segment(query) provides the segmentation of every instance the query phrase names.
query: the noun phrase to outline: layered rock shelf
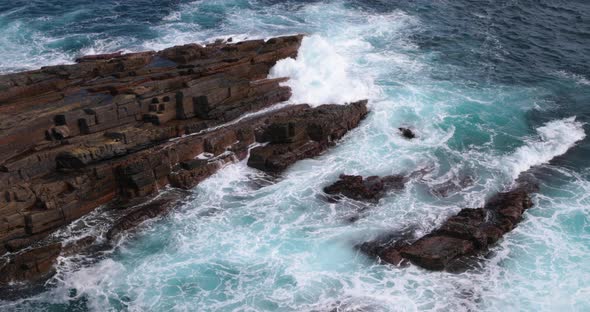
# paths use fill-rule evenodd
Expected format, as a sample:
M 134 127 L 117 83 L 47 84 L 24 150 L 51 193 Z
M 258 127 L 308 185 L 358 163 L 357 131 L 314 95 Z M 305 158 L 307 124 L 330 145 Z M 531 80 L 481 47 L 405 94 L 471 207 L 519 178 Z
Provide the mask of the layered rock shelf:
M 299 160 L 316 156 L 331 146 L 347 132 L 358 125 L 367 113 L 367 100 L 350 104 L 344 108 L 338 105 L 324 105 L 311 110 L 304 110 L 295 115 L 277 116 L 258 140 L 269 144 L 252 149 L 248 162 L 249 166 L 268 172 L 278 172 L 282 171 L 292 164 Z
M 410 238 L 401 236 L 391 235 L 384 238 L 362 244 L 359 249 L 369 255 L 378 257 L 381 261 L 395 265 L 401 265 L 408 261 L 421 267 L 432 270 L 462 270 L 466 265 L 465 260 L 469 257 L 485 251 L 507 233 L 514 229 L 521 220 L 524 212 L 533 205 L 529 193 L 531 188 L 518 187 L 511 191 L 498 194 L 489 200 L 483 208 L 464 208 L 456 215 L 450 218 L 434 231 L 412 242 Z
M 298 160 L 320 154 L 351 129 L 357 126 L 367 113 L 366 101 L 342 105 L 325 105 L 313 108 L 305 104 L 291 105 L 257 114 L 249 114 L 289 99 L 292 91 L 282 84 L 289 78 L 268 79 L 270 69 L 278 60 L 296 56 L 303 36 L 299 35 L 262 40 L 254 40 L 235 43 L 217 43 L 204 46 L 195 44 L 174 47 L 158 52 L 122 53 L 88 56 L 77 59 L 76 64 L 46 67 L 33 71 L 0 76 L 0 254 L 12 253 L 5 264 L 1 264 L 2 282 L 40 277 L 49 271 L 62 247 L 55 245 L 28 248 L 62 226 L 85 215 L 101 205 L 109 203 L 123 206 L 154 194 L 165 185 L 183 189 L 190 189 L 228 163 L 246 159 L 251 152 L 248 165 L 267 171 L 279 172 Z M 112 239 L 125 230 L 169 210 L 169 202 L 155 202 L 136 207 L 114 225 L 108 236 Z

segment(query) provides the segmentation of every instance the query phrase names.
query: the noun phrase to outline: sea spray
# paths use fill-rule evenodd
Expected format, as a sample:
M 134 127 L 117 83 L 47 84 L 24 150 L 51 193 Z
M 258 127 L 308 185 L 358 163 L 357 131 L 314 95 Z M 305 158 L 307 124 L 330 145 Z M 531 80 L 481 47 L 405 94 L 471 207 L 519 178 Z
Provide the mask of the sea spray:
M 271 69 L 270 78 L 285 77 L 291 77 L 285 84 L 293 89 L 293 97 L 289 100 L 294 103 L 307 103 L 311 105 L 319 105 L 327 103 L 345 103 L 370 98 L 373 85 L 371 79 L 361 79 L 364 77 L 352 76 L 350 70 L 350 65 L 352 61 L 337 53 L 334 46 L 321 36 L 315 35 L 304 38 L 297 59 L 292 58 L 281 60 Z

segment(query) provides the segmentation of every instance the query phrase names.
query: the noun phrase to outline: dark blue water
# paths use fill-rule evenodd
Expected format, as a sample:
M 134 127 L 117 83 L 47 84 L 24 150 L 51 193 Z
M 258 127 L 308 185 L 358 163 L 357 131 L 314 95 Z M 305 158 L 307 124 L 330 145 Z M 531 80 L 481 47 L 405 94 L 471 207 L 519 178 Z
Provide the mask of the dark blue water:
M 298 163 L 278 182 L 261 189 L 252 187 L 252 179 L 261 174 L 242 163 L 229 166 L 193 190 L 193 196 L 169 217 L 144 225 L 139 232 L 121 240 L 118 246 L 91 261 L 81 257 L 61 258 L 57 275 L 39 292 L 9 301 L 0 301 L 1 310 L 100 311 L 328 311 L 337 307 L 342 311 L 488 310 L 581 311 L 590 310 L 590 197 L 589 140 L 586 136 L 590 114 L 590 1 L 244 1 L 0 1 L 0 72 L 10 72 L 69 62 L 82 54 L 157 49 L 179 44 L 231 37 L 237 40 L 303 32 L 307 34 L 297 60 L 280 61 L 270 75 L 292 77 L 293 103 L 319 104 L 369 98 L 372 112 L 367 121 L 327 155 Z M 379 265 L 355 251 L 352 245 L 384 232 L 410 226 L 425 234 L 463 207 L 481 205 L 487 196 L 510 185 L 519 174 L 532 168 L 542 187 L 520 227 L 508 235 L 483 261 L 483 269 L 462 274 L 434 273 L 415 268 L 397 269 Z M 390 195 L 354 224 L 344 222 L 355 211 L 351 205 L 329 205 L 317 198 L 321 189 L 343 172 L 367 175 L 406 172 L 426 167 L 433 170 L 424 179 L 412 181 L 402 193 Z M 98 211 L 56 234 L 71 239 L 91 233 L 99 235 L 108 227 L 108 213 Z M 474 185 L 441 199 L 428 190 L 449 181 L 459 181 L 467 175 L 475 179 Z M 414 126 L 420 138 L 408 143 L 395 132 L 400 125 Z

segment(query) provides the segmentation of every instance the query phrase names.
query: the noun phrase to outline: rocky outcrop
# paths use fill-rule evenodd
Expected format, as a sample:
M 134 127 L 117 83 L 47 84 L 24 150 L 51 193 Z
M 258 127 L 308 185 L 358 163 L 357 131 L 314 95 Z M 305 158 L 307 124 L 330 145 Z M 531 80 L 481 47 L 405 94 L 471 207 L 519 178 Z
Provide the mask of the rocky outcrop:
M 42 278 L 51 272 L 54 264 L 61 251 L 61 244 L 57 243 L 29 250 L 12 257 L 8 262 L 3 265 L 0 265 L 0 284 L 7 283 L 13 281 L 34 280 Z
M 312 109 L 308 109 L 296 115 L 274 118 L 266 129 L 258 136 L 258 140 L 269 144 L 252 149 L 248 161 L 248 166 L 267 172 L 281 172 L 289 166 L 299 160 L 316 156 L 335 144 L 336 140 L 342 138 L 348 131 L 357 126 L 367 113 L 367 100 L 344 105 L 325 105 Z
M 430 270 L 442 270 L 447 269 L 452 265 L 456 267 L 461 265 L 459 262 L 466 257 L 474 255 L 487 249 L 515 227 L 520 221 L 524 212 L 533 205 L 528 191 L 520 187 L 511 191 L 497 194 L 482 208 L 464 208 L 456 215 L 447 220 L 440 228 L 413 242 L 406 237 L 395 240 L 387 239 L 379 239 L 375 241 L 362 244 L 359 248 L 368 255 L 379 257 L 382 261 L 396 265 L 400 265 L 407 260 L 414 264 Z
M 95 243 L 97 239 L 95 236 L 92 236 L 88 235 L 90 236 L 85 236 L 81 238 L 69 243 L 62 247 L 61 254 L 63 256 L 70 256 L 78 254 L 84 251 L 90 247 L 91 245 Z
M 123 233 L 131 229 L 136 227 L 145 221 L 159 217 L 167 213 L 177 205 L 183 199 L 183 193 L 171 191 L 165 193 L 158 197 L 144 204 L 131 208 L 131 211 L 127 213 L 116 221 L 114 224 L 106 234 L 106 238 L 109 240 L 113 240 Z
M 228 43 L 218 42 L 204 46 L 195 44 L 173 47 L 159 52 L 117 53 L 82 57 L 76 60 L 78 64 L 46 67 L 34 71 L 0 76 L 0 252 L 11 251 L 12 264 L 39 258 L 20 250 L 40 241 L 57 228 L 85 215 L 99 206 L 116 201 L 118 208 L 152 197 L 165 185 L 186 189 L 192 188 L 226 164 L 245 159 L 254 144 L 270 142 L 267 146 L 273 146 L 282 140 L 284 153 L 273 150 L 272 155 L 284 158 L 283 167 L 299 159 L 317 155 L 358 124 L 367 111 L 365 101 L 348 105 L 326 105 L 315 108 L 305 105 L 292 105 L 247 117 L 243 116 L 291 98 L 291 89 L 281 84 L 289 78 L 267 79 L 270 69 L 280 59 L 296 56 L 303 36 L 297 35 L 270 39 Z M 159 216 L 169 211 L 169 204 L 156 201 L 135 207 L 114 225 L 108 236 L 112 238 L 148 219 Z M 304 134 L 282 137 L 281 125 L 292 123 L 304 127 Z M 14 279 L 28 278 L 29 273 L 10 274 Z M 38 268 L 46 268 L 51 261 L 42 259 Z M 78 249 L 77 245 L 66 249 L 69 254 Z M 90 238 L 81 242 L 80 247 L 92 242 Z
M 197 136 L 187 136 L 228 122 L 245 114 L 288 99 L 291 94 L 290 88 L 279 85 L 286 79 L 266 79 L 271 67 L 280 59 L 296 56 L 303 36 L 292 36 L 241 42 L 235 44 L 189 45 L 173 47 L 162 51 L 125 54 L 118 53 L 78 58 L 77 64 L 47 67 L 34 71 L 0 76 L 0 216 L 0 246 L 18 238 L 23 246 L 23 238 L 44 234 L 83 215 L 114 198 L 130 199 L 151 194 L 160 186 L 179 179 L 169 177 L 183 173 L 184 169 L 174 167 L 179 163 L 193 160 L 198 154 L 211 153 L 215 158 L 231 146 L 244 154 L 255 137 L 237 129 Z
M 404 188 L 406 177 L 399 175 L 394 175 L 382 177 L 372 176 L 365 178 L 361 176 L 355 176 L 342 174 L 336 182 L 324 188 L 324 192 L 335 197 L 344 196 L 355 200 L 366 201 L 377 201 L 386 194 L 389 190 L 399 190 Z

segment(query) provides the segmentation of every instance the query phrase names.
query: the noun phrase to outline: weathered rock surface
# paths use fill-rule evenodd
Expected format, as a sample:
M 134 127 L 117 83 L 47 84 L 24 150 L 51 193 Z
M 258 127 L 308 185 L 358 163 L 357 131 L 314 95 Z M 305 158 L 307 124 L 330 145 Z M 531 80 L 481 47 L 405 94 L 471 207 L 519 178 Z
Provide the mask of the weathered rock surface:
M 294 105 L 232 122 L 247 113 L 259 110 L 290 98 L 291 89 L 280 84 L 288 78 L 267 79 L 270 69 L 280 59 L 296 56 L 303 36 L 298 35 L 262 40 L 254 40 L 235 43 L 217 43 L 204 46 L 195 44 L 173 47 L 159 52 L 117 53 L 80 57 L 76 64 L 46 67 L 33 71 L 0 76 L 0 252 L 16 252 L 41 240 L 57 228 L 85 215 L 99 206 L 116 200 L 120 203 L 131 202 L 155 194 L 164 184 L 189 190 L 225 164 L 246 158 L 251 145 L 256 142 L 281 141 L 281 133 L 273 128 L 280 124 L 305 122 L 305 136 L 282 143 L 288 152 L 275 154 L 287 158 L 281 166 L 299 159 L 317 155 L 359 122 L 366 113 L 365 102 L 345 106 L 329 105 L 312 108 L 307 105 Z M 111 233 L 112 237 L 144 220 L 163 214 L 167 209 L 144 205 L 145 211 L 134 210 L 116 224 Z M 11 263 L 39 262 L 38 273 L 47 268 L 51 258 L 28 252 L 12 254 Z M 19 279 L 34 276 L 30 268 L 26 273 L 10 273 L 11 278 Z
M 379 240 L 362 244 L 359 248 L 369 255 L 378 257 L 383 261 L 396 265 L 408 260 L 414 264 L 432 270 L 443 270 L 448 268 L 453 262 L 465 257 L 474 255 L 479 252 L 487 250 L 489 246 L 495 243 L 505 234 L 513 229 L 520 221 L 524 212 L 533 205 L 528 191 L 520 187 L 511 191 L 497 194 L 482 208 L 464 208 L 457 215 L 450 218 L 438 229 L 411 243 L 407 239 L 392 241 Z
M 162 196 L 142 205 L 135 207 L 128 213 L 115 222 L 115 223 L 107 233 L 105 237 L 109 240 L 115 239 L 124 232 L 136 227 L 145 221 L 164 215 L 176 206 L 182 198 L 181 194 L 174 192 L 167 192 Z
M 78 254 L 86 249 L 92 245 L 97 239 L 96 237 L 92 236 L 85 236 L 81 238 L 67 244 L 62 247 L 61 255 L 64 256 L 69 256 L 73 255 Z
M 57 243 L 29 250 L 13 257 L 9 261 L 3 265 L 0 265 L 0 284 L 7 283 L 12 281 L 33 280 L 42 278 L 50 273 L 56 260 L 60 253 L 61 249 L 61 244 Z
M 406 178 L 401 175 L 394 175 L 382 177 L 372 176 L 365 178 L 361 176 L 355 176 L 342 174 L 335 183 L 324 188 L 324 192 L 330 195 L 337 196 L 344 196 L 355 200 L 374 201 L 378 200 L 391 190 L 398 190 L 403 189 Z
M 325 105 L 312 109 L 307 109 L 296 115 L 281 117 L 273 119 L 270 124 L 256 139 L 261 142 L 269 142 L 264 146 L 256 147 L 250 151 L 249 166 L 267 172 L 281 172 L 289 166 L 299 160 L 316 156 L 335 144 L 335 141 L 341 138 L 350 130 L 357 126 L 367 113 L 367 101 L 365 100 L 345 105 Z

